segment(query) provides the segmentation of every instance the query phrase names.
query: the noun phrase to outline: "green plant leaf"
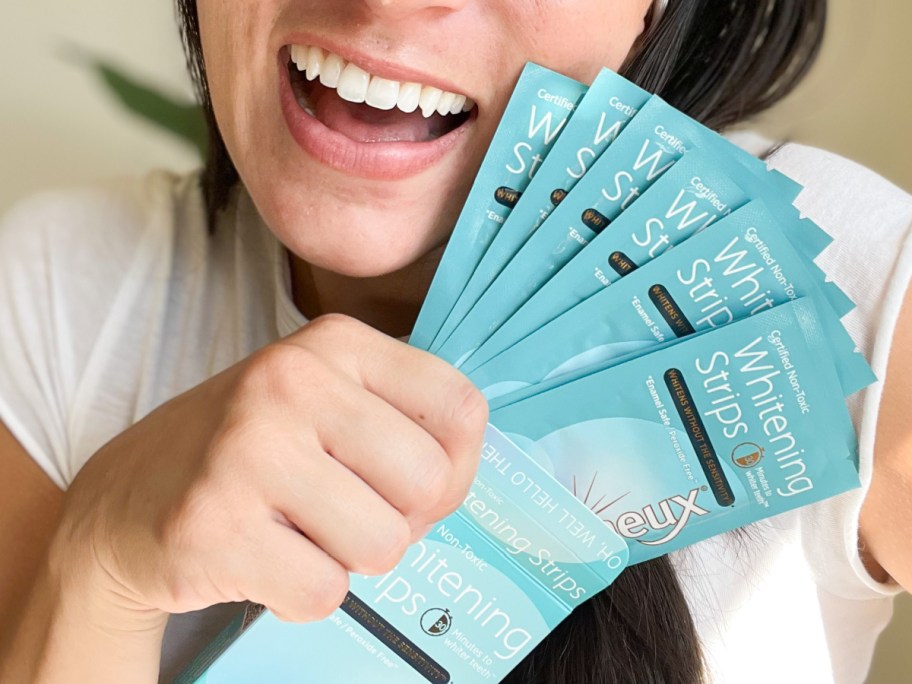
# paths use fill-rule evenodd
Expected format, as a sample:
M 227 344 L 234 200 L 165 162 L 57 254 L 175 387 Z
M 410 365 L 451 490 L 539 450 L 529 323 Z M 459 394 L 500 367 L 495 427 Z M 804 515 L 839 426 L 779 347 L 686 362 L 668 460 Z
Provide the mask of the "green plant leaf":
M 195 148 L 203 161 L 207 158 L 208 134 L 205 119 L 201 107 L 193 102 L 179 100 L 158 90 L 155 86 L 143 82 L 109 61 L 93 56 L 77 47 L 76 52 L 101 79 L 108 92 L 113 95 L 126 110 L 155 125 L 164 129 Z

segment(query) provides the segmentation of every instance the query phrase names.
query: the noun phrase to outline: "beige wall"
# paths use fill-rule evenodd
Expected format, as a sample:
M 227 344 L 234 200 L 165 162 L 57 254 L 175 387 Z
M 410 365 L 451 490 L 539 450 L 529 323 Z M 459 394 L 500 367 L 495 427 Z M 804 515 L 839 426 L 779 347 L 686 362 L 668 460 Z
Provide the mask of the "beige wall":
M 139 173 L 152 166 L 188 169 L 194 162 L 193 154 L 156 130 L 122 115 L 100 91 L 98 85 L 82 66 L 66 56 L 64 48 L 71 43 L 87 46 L 178 93 L 189 93 L 168 0 L 134 0 L 119 3 L 108 0 L 45 0 L 9 3 L 4 9 L 5 31 L 0 46 L 0 113 L 0 212 L 22 194 L 53 184 L 78 182 L 123 173 Z M 912 135 L 908 132 L 912 113 L 912 44 L 907 38 L 912 21 L 912 4 L 907 0 L 832 0 L 833 19 L 823 59 L 799 92 L 761 121 L 761 128 L 770 134 L 826 147 L 867 165 L 912 191 Z M 897 618 L 882 642 L 870 684 L 898 684 L 912 679 L 912 600 L 904 598 L 900 603 Z
M 771 134 L 827 148 L 867 165 L 906 189 L 912 192 L 912 74 L 912 43 L 909 39 L 909 31 L 912 26 L 912 3 L 907 0 L 830 0 L 831 12 L 830 26 L 821 59 L 799 90 L 773 111 L 762 118 L 760 127 Z
M 169 0 L 129 0 L 120 3 L 107 0 L 29 0 L 4 3 L 4 25 L 0 42 L 0 166 L 0 212 L 16 198 L 48 185 L 69 184 L 120 174 L 139 174 L 151 166 L 186 169 L 194 163 L 193 155 L 161 132 L 124 115 L 113 105 L 88 69 L 71 55 L 73 45 L 87 47 L 176 92 L 190 95 Z

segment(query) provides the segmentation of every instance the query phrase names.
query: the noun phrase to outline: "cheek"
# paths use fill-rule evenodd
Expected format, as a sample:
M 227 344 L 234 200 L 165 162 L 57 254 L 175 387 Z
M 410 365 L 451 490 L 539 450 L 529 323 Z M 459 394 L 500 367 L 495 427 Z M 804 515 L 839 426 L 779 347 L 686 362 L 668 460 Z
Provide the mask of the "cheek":
M 515 25 L 524 27 L 516 43 L 524 45 L 532 60 L 542 63 L 584 82 L 590 82 L 604 66 L 617 70 L 621 67 L 644 28 L 644 18 L 653 0 L 567 0 L 563 2 L 531 3 L 535 8 L 516 10 L 526 16 L 514 17 Z
M 270 29 L 277 11 L 275 2 L 265 1 L 249 2 L 241 0 L 199 0 L 198 7 L 201 39 L 212 106 L 223 138 L 242 175 L 247 166 L 245 159 L 256 145 L 272 146 L 275 142 L 269 138 L 269 126 L 253 125 L 263 120 L 264 110 L 262 104 L 275 86 L 275 57 L 270 50 Z

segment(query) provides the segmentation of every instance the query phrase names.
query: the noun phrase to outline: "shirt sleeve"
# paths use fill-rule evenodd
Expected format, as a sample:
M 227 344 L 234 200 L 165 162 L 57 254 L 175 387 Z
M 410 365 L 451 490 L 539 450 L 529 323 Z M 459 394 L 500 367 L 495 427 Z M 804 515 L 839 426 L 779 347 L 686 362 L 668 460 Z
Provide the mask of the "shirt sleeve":
M 798 145 L 787 145 L 773 157 L 771 164 L 807 187 L 795 205 L 835 238 L 817 262 L 857 305 L 842 321 L 880 380 L 847 399 L 858 437 L 860 488 L 802 510 L 801 515 L 802 545 L 820 586 L 838 597 L 855 600 L 876 599 L 900 593 L 898 585 L 878 583 L 866 570 L 859 555 L 859 515 L 870 486 L 874 464 L 874 448 L 879 411 L 890 352 L 904 297 L 912 276 L 912 197 L 872 172 L 835 155 Z
M 0 420 L 54 483 L 66 489 L 81 465 L 74 461 L 72 411 L 83 372 L 124 271 L 142 226 L 141 212 L 127 185 L 123 187 L 46 193 L 22 201 L 0 219 Z

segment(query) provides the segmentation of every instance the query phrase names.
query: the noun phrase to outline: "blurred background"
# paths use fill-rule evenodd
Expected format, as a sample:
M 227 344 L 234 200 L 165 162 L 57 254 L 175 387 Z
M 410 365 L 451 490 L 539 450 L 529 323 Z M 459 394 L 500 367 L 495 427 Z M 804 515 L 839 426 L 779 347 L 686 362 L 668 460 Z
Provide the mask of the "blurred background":
M 192 96 L 169 0 L 132 0 L 118 3 L 107 0 L 35 0 L 6 4 L 4 37 L 0 44 L 0 116 L 0 214 L 18 198 L 39 189 L 127 174 L 141 174 L 154 166 L 186 171 L 199 164 L 195 147 L 125 111 L 90 64 L 89 56 L 100 58 L 167 95 L 166 101 L 148 100 L 149 94 L 132 90 L 127 97 L 168 110 L 173 102 L 189 102 Z M 912 2 L 893 0 L 831 0 L 831 20 L 822 58 L 799 91 L 752 126 L 773 138 L 793 140 L 826 148 L 867 165 L 905 189 L 912 192 L 912 80 L 912 45 L 907 36 L 912 22 Z M 896 618 L 881 640 L 869 684 L 899 684 L 912 681 L 912 599 L 904 596 L 898 600 Z M 192 129 L 193 121 L 183 121 L 182 130 Z

